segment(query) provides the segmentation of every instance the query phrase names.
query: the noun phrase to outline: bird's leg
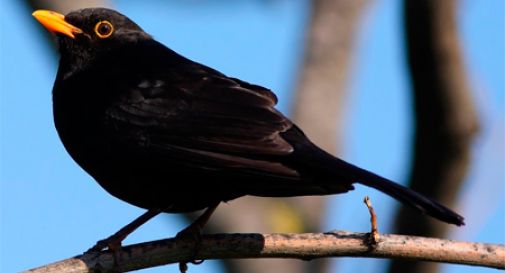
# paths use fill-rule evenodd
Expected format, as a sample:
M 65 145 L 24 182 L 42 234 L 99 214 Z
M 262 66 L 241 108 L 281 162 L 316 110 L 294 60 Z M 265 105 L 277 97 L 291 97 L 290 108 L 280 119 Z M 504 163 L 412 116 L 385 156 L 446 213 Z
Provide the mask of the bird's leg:
M 185 228 L 176 235 L 176 238 L 180 238 L 193 237 L 197 234 L 196 236 L 201 236 L 201 233 L 203 228 L 206 224 L 210 218 L 210 217 L 215 210 L 219 204 L 219 202 L 217 202 L 208 207 L 203 214 L 199 216 L 196 220 L 187 227 Z
M 192 239 L 195 243 L 193 256 L 197 256 L 196 255 L 200 248 L 202 231 L 204 227 L 219 204 L 221 202 L 216 202 L 207 208 L 203 214 L 199 216 L 196 220 L 187 227 L 181 231 L 176 235 L 176 239 L 183 239 L 188 238 Z M 180 272 L 187 272 L 187 263 L 199 264 L 203 262 L 203 260 L 199 261 L 193 259 L 188 261 L 182 262 L 179 263 L 179 268 Z
M 160 209 L 151 209 L 146 212 L 127 225 L 120 229 L 119 231 L 107 238 L 99 241 L 85 253 L 101 251 L 106 248 L 117 254 L 121 247 L 121 243 L 125 238 L 139 227 L 163 211 Z

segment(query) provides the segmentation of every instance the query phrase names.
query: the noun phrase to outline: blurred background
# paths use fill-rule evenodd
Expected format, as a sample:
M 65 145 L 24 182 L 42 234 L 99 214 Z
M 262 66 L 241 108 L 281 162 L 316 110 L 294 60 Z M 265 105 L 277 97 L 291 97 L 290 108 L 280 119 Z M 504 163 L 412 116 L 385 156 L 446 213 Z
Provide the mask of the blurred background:
M 113 8 L 130 17 L 158 40 L 187 57 L 215 68 L 228 75 L 270 88 L 278 95 L 280 110 L 295 120 L 314 142 L 341 158 L 430 195 L 465 216 L 466 226 L 459 228 L 438 224 L 371 189 L 358 186 L 355 191 L 338 196 L 279 199 L 243 198 L 221 205 L 205 232 L 311 232 L 337 230 L 368 232 L 370 216 L 362 202 L 364 195 L 370 195 L 378 216 L 379 232 L 413 234 L 479 242 L 505 243 L 505 2 L 501 0 L 474 1 L 462 0 L 427 1 L 374 0 L 216 0 L 156 1 L 18 1 L 0 0 L 0 272 L 17 272 L 66 258 L 80 253 L 140 215 L 144 211 L 111 197 L 73 162 L 60 143 L 52 122 L 51 91 L 58 63 L 58 55 L 50 35 L 30 15 L 37 8 L 52 9 L 63 13 L 86 6 L 104 6 Z M 308 262 L 292 260 L 251 260 L 209 261 L 197 266 L 190 265 L 190 272 L 288 272 L 292 273 L 313 272 L 444 272 L 494 272 L 494 270 L 464 266 L 354 258 L 333 258 Z M 188 224 L 192 216 L 162 215 L 149 222 L 126 239 L 125 244 L 171 237 Z M 144 272 L 179 272 L 176 264 L 141 271 Z

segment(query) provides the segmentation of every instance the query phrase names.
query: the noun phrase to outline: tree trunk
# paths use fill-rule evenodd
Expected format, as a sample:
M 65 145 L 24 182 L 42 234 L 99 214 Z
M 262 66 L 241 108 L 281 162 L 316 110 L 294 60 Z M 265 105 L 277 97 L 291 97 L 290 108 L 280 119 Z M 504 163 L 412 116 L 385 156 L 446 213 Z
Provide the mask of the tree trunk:
M 431 197 L 450 207 L 455 206 L 459 190 L 469 167 L 471 142 L 478 129 L 478 121 L 468 82 L 461 50 L 456 21 L 456 0 L 433 0 L 413 1 L 405 0 L 404 5 L 404 13 L 408 60 L 412 80 L 415 115 L 415 133 L 413 167 L 410 180 L 410 188 Z M 449 229 L 448 225 L 411 212 L 409 208 L 402 207 L 396 218 L 397 233 L 434 237 L 444 237 Z M 395 261 L 391 264 L 390 273 L 400 272 L 436 272 L 439 264 L 433 263 Z

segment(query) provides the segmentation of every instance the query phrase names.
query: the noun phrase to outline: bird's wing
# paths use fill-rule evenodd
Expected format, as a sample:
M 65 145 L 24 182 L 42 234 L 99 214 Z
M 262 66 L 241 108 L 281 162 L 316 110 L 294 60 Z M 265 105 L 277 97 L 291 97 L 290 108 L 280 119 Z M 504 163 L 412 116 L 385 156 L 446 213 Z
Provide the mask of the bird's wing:
M 172 156 L 179 154 L 177 159 L 200 168 L 213 169 L 229 169 L 262 172 L 268 175 L 298 178 L 298 172 L 278 162 L 278 157 L 292 154 L 293 148 L 280 134 L 292 127 L 292 123 L 274 108 L 277 101 L 275 96 L 270 90 L 235 79 L 229 78 L 218 72 L 202 65 L 184 59 L 167 68 L 154 70 L 139 77 L 135 84 L 121 91 L 113 106 L 107 109 L 105 121 L 112 141 L 136 149 L 157 153 L 170 152 Z

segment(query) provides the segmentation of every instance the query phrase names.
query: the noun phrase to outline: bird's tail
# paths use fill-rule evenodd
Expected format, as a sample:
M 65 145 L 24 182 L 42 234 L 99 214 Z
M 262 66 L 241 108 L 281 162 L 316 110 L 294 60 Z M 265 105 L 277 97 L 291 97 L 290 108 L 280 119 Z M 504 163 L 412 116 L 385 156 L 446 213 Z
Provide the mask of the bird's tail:
M 294 158 L 302 163 L 305 167 L 309 166 L 320 171 L 324 174 L 325 187 L 328 187 L 328 183 L 334 186 L 330 191 L 334 193 L 344 192 L 351 189 L 350 183 L 359 183 L 376 189 L 398 200 L 404 204 L 417 209 L 424 213 L 442 221 L 460 226 L 464 224 L 464 218 L 448 208 L 429 198 L 413 190 L 400 185 L 380 176 L 344 161 L 331 155 L 310 142 L 298 127 L 293 126 L 293 128 L 282 135 L 290 143 L 296 144 Z M 350 187 L 342 189 L 342 183 L 348 182 Z M 341 184 L 335 185 L 335 180 Z
M 459 226 L 464 225 L 464 218 L 448 208 L 429 198 L 415 191 L 393 182 L 387 179 L 373 173 L 360 168 L 348 163 L 353 171 L 358 180 L 359 183 L 376 189 L 398 200 L 404 204 L 415 208 L 426 214 L 445 222 L 457 225 Z

